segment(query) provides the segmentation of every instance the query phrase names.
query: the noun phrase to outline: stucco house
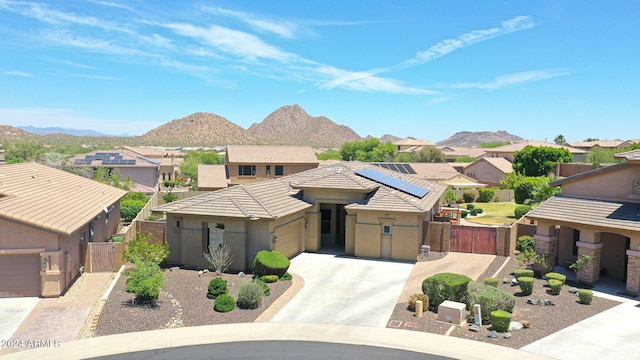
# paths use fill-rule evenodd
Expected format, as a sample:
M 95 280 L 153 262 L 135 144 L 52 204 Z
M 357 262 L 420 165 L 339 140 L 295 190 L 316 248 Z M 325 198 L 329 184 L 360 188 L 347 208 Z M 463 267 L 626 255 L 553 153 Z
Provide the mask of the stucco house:
M 507 173 L 512 173 L 513 171 L 512 163 L 506 159 L 501 157 L 497 157 L 493 158 L 480 158 L 463 168 L 464 174 L 479 182 L 491 187 L 496 186 L 500 186 L 500 183 Z
M 550 263 L 562 266 L 576 261 L 578 257 L 584 254 L 591 256 L 593 260 L 579 275 L 580 282 L 595 283 L 603 276 L 626 282 L 626 288 L 629 293 L 640 294 L 640 150 L 618 154 L 624 161 L 617 164 L 585 172 L 550 183 L 551 186 L 562 186 L 562 195 L 552 197 L 537 208 L 529 212 L 525 217 L 536 222 L 536 250 L 549 255 L 551 259 Z
M 450 162 L 454 162 L 460 158 L 478 158 L 484 156 L 486 153 L 486 149 L 482 148 L 472 147 L 443 146 L 442 146 L 437 146 L 437 148 L 441 150 L 445 157 L 445 161 Z
M 0 166 L 0 297 L 38 296 L 55 297 L 63 293 L 80 272 L 80 244 L 90 242 L 106 242 L 117 232 L 120 221 L 120 208 L 119 201 L 126 191 L 37 163 L 30 162 Z
M 198 190 L 203 191 L 213 191 L 228 187 L 229 186 L 227 177 L 226 172 L 226 165 L 215 165 L 199 164 L 197 168 L 198 176 Z
M 99 167 L 102 167 L 112 171 L 118 170 L 122 179 L 130 177 L 135 184 L 131 191 L 139 191 L 147 193 L 153 193 L 159 190 L 159 183 L 160 159 L 147 158 L 136 154 L 120 150 L 118 151 L 96 151 L 74 157 L 70 160 L 70 164 L 75 168 L 84 169 L 87 177 L 93 178 L 95 170 Z
M 383 163 L 371 163 L 374 165 L 407 174 L 414 177 L 439 183 L 444 185 L 452 189 L 465 188 L 480 188 L 487 185 L 478 182 L 471 178 L 457 171 L 452 165 L 452 163 L 399 163 L 385 162 Z
M 228 145 L 226 151 L 225 157 L 229 182 L 231 185 L 235 185 L 278 178 L 318 167 L 318 161 L 313 150 L 310 146 L 282 146 L 260 145 Z
M 325 248 L 336 249 L 346 254 L 360 257 L 405 260 L 415 260 L 423 241 L 424 226 L 439 213 L 440 201 L 445 191 L 445 186 L 365 163 L 355 162 L 343 162 L 326 167 L 313 169 L 276 179 L 235 186 L 156 207 L 151 211 L 166 214 L 167 238 L 171 251 L 168 262 L 189 267 L 204 268 L 210 265 L 202 254 L 212 245 L 227 244 L 232 250 L 234 258 L 231 268 L 235 270 L 251 269 L 253 260 L 258 251 L 267 249 L 278 250 L 290 258 L 303 251 L 315 252 Z
M 538 147 L 543 146 L 557 148 L 563 148 L 568 150 L 572 154 L 574 162 L 584 162 L 585 160 L 587 151 L 582 149 L 574 148 L 570 146 L 560 145 L 543 141 L 521 141 L 510 144 L 493 148 L 487 148 L 484 157 L 501 157 L 513 162 L 515 152 L 523 149 L 527 146 L 531 146 Z
M 412 137 L 409 137 L 404 139 L 398 140 L 392 143 L 396 148 L 397 153 L 411 153 L 419 151 L 425 146 L 435 146 L 435 143 L 430 142 L 426 140 L 416 139 Z

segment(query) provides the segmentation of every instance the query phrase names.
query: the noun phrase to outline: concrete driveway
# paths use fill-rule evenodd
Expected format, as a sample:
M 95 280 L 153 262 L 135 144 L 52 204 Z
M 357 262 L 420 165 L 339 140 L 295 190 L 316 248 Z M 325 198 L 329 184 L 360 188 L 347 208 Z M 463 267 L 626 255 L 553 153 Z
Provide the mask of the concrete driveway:
M 14 339 L 12 336 L 31 312 L 41 299 L 37 297 L 24 297 L 20 298 L 0 298 L 0 340 L 10 340 Z
M 290 272 L 300 275 L 304 280 L 305 284 L 302 290 L 270 321 L 277 322 L 333 324 L 372 326 L 377 327 L 385 327 L 400 294 L 413 268 L 414 263 L 408 263 L 343 257 L 330 254 L 302 253 L 291 260 Z

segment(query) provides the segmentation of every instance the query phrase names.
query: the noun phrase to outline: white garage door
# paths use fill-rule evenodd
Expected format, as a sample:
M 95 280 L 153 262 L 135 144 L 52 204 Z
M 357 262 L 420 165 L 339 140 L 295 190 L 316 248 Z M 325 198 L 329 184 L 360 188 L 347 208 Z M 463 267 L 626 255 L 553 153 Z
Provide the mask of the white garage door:
M 278 238 L 274 249 L 284 254 L 286 257 L 291 258 L 301 252 L 300 245 L 300 230 L 301 226 L 300 222 L 294 222 L 276 230 L 274 235 Z
M 10 255 L 0 255 L 0 297 L 17 297 L 40 296 L 40 254 L 12 254 Z

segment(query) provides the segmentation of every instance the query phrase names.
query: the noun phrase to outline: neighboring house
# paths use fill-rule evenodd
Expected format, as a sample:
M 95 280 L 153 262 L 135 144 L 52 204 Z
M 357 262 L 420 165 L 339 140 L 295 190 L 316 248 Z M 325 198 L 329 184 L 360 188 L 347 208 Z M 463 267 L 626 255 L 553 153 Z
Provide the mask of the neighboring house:
M 226 172 L 226 165 L 211 165 L 199 164 L 197 169 L 198 177 L 198 183 L 197 181 L 199 191 L 213 191 L 225 188 L 229 186 L 227 177 Z
M 174 181 L 180 177 L 180 164 L 182 161 L 184 154 L 179 150 L 157 147 L 143 147 L 121 146 L 118 149 L 128 153 L 148 159 L 152 159 L 160 161 L 159 166 L 159 178 L 163 181 Z
M 235 185 L 278 178 L 318 167 L 318 161 L 313 150 L 310 146 L 282 146 L 260 145 L 228 145 L 226 152 L 226 161 L 229 183 Z
M 477 182 L 473 179 L 460 173 L 449 163 L 372 163 L 372 164 L 409 175 L 414 177 L 439 183 L 444 185 L 452 189 L 465 188 L 475 188 L 484 187 L 485 185 Z
M 574 148 L 569 146 L 558 145 L 554 143 L 550 143 L 541 141 L 523 141 L 494 148 L 487 148 L 485 157 L 502 157 L 514 163 L 514 153 L 523 149 L 527 146 L 531 146 L 538 147 L 542 146 L 567 149 L 573 156 L 573 162 L 584 162 L 586 157 L 587 150 Z
M 450 162 L 454 162 L 460 158 L 469 158 L 467 157 L 475 158 L 483 157 L 486 153 L 486 149 L 482 148 L 472 147 L 466 147 L 444 146 L 437 146 L 442 152 L 445 156 L 445 161 Z
M 343 162 L 326 167 L 313 169 L 276 179 L 235 186 L 152 208 L 153 212 L 167 214 L 167 240 L 170 245 L 169 263 L 198 268 L 205 268 L 211 266 L 202 254 L 211 246 L 226 244 L 232 249 L 234 270 L 250 270 L 255 255 L 262 250 L 278 250 L 290 258 L 303 251 L 315 252 L 321 249 L 336 249 L 352 256 L 415 261 L 424 239 L 425 227 L 439 212 L 440 202 L 446 187 L 437 183 L 419 179 L 370 164 L 357 162 Z
M 499 157 L 495 158 L 480 158 L 464 168 L 464 174 L 481 183 L 485 184 L 490 187 L 499 186 L 501 181 L 505 176 L 505 174 L 513 172 L 512 163 L 504 158 Z
M 397 153 L 411 153 L 419 151 L 425 146 L 435 146 L 435 143 L 430 142 L 425 140 L 416 139 L 412 137 L 410 137 L 403 139 L 399 140 L 392 143 L 396 148 Z
M 537 208 L 529 212 L 525 217 L 536 222 L 536 250 L 550 256 L 550 264 L 560 265 L 571 264 L 584 254 L 594 258 L 579 275 L 580 280 L 590 284 L 596 283 L 602 276 L 625 281 L 627 291 L 636 295 L 640 294 L 640 150 L 618 154 L 625 160 L 620 163 L 586 172 L 550 183 L 551 186 L 562 186 L 562 195 L 552 197 Z
M 159 173 L 159 168 L 160 160 L 147 158 L 139 155 L 123 151 L 95 151 L 90 153 L 76 156 L 70 160 L 70 164 L 75 168 L 86 169 L 86 177 L 93 178 L 95 170 L 99 167 L 107 168 L 111 171 L 119 170 L 121 179 L 131 178 L 136 186 L 130 191 L 141 191 L 147 193 L 153 193 L 158 191 Z
M 119 200 L 125 195 L 126 191 L 37 163 L 30 162 L 0 166 L 0 297 L 13 297 L 32 296 L 53 297 L 61 295 L 79 274 L 81 264 L 80 244 L 90 242 L 106 242 L 117 232 L 120 221 L 120 209 Z
M 627 143 L 620 140 L 597 140 L 593 141 L 587 141 L 575 142 L 567 143 L 567 145 L 577 149 L 589 150 L 597 146 L 606 149 L 619 149 L 630 146 L 628 145 L 623 145 Z

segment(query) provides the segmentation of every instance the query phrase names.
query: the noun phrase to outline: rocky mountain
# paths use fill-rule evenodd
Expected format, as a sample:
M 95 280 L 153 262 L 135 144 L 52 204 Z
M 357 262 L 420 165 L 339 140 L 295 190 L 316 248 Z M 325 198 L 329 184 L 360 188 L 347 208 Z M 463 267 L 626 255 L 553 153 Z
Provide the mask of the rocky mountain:
M 0 125 L 0 143 L 6 142 L 21 141 L 27 141 L 37 139 L 41 136 L 31 133 L 21 129 L 7 125 Z
M 233 123 L 225 118 L 212 113 L 197 112 L 186 117 L 173 120 L 150 131 L 139 137 L 140 144 L 151 144 L 167 146 L 211 146 L 233 144 L 256 144 L 256 139 L 249 135 L 245 129 Z
M 249 135 L 264 143 L 278 145 L 310 145 L 314 147 L 338 147 L 345 142 L 351 141 L 362 140 L 360 136 L 347 126 L 337 124 L 324 116 L 314 117 L 310 116 L 303 108 L 296 104 L 282 107 L 276 110 L 269 115 L 260 123 L 255 123 L 251 125 L 247 131 Z
M 489 132 L 491 131 L 474 132 L 462 131 L 464 132 L 459 132 L 444 140 L 437 142 L 437 146 L 450 146 L 471 147 L 486 143 L 505 142 L 523 141 L 524 139 L 518 136 L 509 133 L 505 131 Z
M 74 129 L 58 127 L 43 127 L 23 126 L 19 126 L 19 128 L 28 132 L 41 135 L 60 134 L 66 134 L 76 136 L 83 136 L 106 137 L 115 136 L 117 135 L 106 134 L 98 132 L 93 130 L 87 129 Z

